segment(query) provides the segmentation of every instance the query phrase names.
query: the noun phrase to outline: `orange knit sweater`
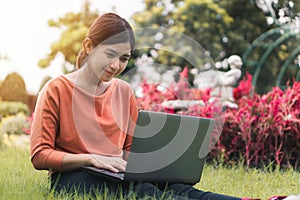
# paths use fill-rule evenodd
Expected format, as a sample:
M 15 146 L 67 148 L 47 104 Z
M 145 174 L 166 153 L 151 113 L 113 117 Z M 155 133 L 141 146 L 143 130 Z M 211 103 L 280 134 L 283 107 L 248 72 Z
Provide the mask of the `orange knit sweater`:
M 36 169 L 43 169 L 55 171 L 62 171 L 62 159 L 66 153 L 72 153 L 76 154 L 83 153 L 89 153 L 122 157 L 124 150 L 128 151 L 131 145 L 131 137 L 133 133 L 138 112 L 134 94 L 129 84 L 119 79 L 113 79 L 110 85 L 102 95 L 98 96 L 92 95 L 77 87 L 64 76 L 60 76 L 47 83 L 39 95 L 35 110 L 31 131 L 31 161 Z

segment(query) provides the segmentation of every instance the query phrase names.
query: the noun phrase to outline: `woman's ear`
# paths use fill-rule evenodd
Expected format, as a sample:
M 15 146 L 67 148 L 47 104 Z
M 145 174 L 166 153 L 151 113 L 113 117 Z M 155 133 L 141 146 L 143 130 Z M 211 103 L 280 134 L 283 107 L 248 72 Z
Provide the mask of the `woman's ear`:
M 92 40 L 89 38 L 85 38 L 82 43 L 83 48 L 86 54 L 89 55 L 91 52 L 93 48 Z

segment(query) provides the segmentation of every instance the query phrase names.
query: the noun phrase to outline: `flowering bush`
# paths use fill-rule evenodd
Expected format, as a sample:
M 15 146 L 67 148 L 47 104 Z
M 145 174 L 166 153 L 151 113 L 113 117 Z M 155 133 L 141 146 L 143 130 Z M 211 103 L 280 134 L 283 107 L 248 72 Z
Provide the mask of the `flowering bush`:
M 181 74 L 178 82 L 171 85 L 166 89 L 160 90 L 160 84 L 149 84 L 145 79 L 141 84 L 143 95 L 137 98 L 138 104 L 140 109 L 159 111 L 163 111 L 173 113 L 178 111 L 178 110 L 162 106 L 164 102 L 172 100 L 201 100 L 204 104 L 196 104 L 188 106 L 185 110 L 179 109 L 180 113 L 190 115 L 215 118 L 214 113 L 219 113 L 221 118 L 222 132 L 220 137 L 213 148 L 208 157 L 209 160 L 221 158 L 227 164 L 238 162 L 242 158 L 247 166 L 258 166 L 267 165 L 273 163 L 283 167 L 288 166 L 292 166 L 296 167 L 300 166 L 300 119 L 300 82 L 294 82 L 293 86 L 288 88 L 284 91 L 275 86 L 273 90 L 263 95 L 256 94 L 252 85 L 252 76 L 248 73 L 235 89 L 233 95 L 239 108 L 227 108 L 222 112 L 217 101 L 210 101 L 210 89 L 202 90 L 189 87 L 187 80 L 187 69 L 185 68 Z
M 29 124 L 27 120 L 26 121 L 26 116 L 22 113 L 18 113 L 18 114 L 6 117 L 1 120 L 0 127 L 0 131 L 2 134 L 6 134 L 10 135 L 15 134 L 22 134 L 24 133 L 24 129 L 27 129 L 29 126 Z
M 144 78 L 140 85 L 143 95 L 137 98 L 137 102 L 140 109 L 146 110 L 161 111 L 166 111 L 172 113 L 176 112 L 175 108 L 172 108 L 163 106 L 163 102 L 174 100 L 200 100 L 207 103 L 209 99 L 210 95 L 209 96 L 210 91 L 209 89 L 205 90 L 200 90 L 191 88 L 187 80 L 188 78 L 188 69 L 184 68 L 180 75 L 179 79 L 177 83 L 172 84 L 166 88 L 160 89 L 160 83 L 153 84 L 149 84 Z M 198 109 L 203 109 L 199 107 Z M 206 109 L 208 108 L 203 108 Z M 204 112 L 207 113 L 209 112 Z M 191 114 L 193 113 L 188 113 Z
M 238 105 L 238 109 L 227 109 L 225 117 L 225 122 L 222 134 L 215 150 L 219 152 L 215 156 L 224 151 L 225 160 L 228 162 L 233 159 L 236 159 L 241 154 L 248 166 L 255 165 L 255 166 L 266 165 L 272 161 L 281 166 L 299 166 L 300 156 L 299 150 L 300 146 L 300 82 L 295 82 L 292 87 L 289 87 L 284 91 L 275 86 L 272 91 L 261 96 L 257 94 L 250 96 L 244 96 L 237 100 Z
M 34 112 L 32 112 L 31 115 L 26 117 L 26 119 L 27 125 L 22 129 L 23 131 L 26 135 L 30 135 L 30 132 L 33 119 L 34 115 Z
M 11 115 L 15 115 L 19 113 L 20 112 L 25 113 L 23 114 L 28 115 L 29 113 L 29 109 L 27 105 L 21 102 L 7 101 L 0 101 L 0 121 L 2 117 L 10 116 Z
M 0 145 L 1 147 L 6 146 L 11 146 L 12 142 L 17 139 L 18 139 L 18 136 L 24 134 L 27 129 L 29 128 L 30 124 L 25 115 L 23 112 L 20 112 L 20 113 L 2 118 L 2 119 L 0 122 Z

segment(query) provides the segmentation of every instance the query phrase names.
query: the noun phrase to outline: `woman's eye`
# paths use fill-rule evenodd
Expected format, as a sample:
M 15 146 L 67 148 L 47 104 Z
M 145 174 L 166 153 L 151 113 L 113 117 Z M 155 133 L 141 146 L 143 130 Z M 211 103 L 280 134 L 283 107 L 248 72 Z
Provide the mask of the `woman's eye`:
M 114 54 L 110 53 L 105 53 L 108 58 L 113 58 L 118 57 Z
M 120 61 L 123 62 L 127 62 L 129 59 L 129 57 L 120 57 Z

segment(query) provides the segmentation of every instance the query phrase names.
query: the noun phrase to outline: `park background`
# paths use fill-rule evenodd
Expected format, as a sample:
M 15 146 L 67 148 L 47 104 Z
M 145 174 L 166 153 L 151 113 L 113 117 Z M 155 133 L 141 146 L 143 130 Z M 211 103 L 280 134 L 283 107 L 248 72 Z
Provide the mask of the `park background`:
M 28 148 L 26 141 L 30 133 L 30 125 L 38 92 L 49 79 L 58 75 L 71 72 L 74 68 L 77 53 L 88 27 L 98 14 L 110 11 L 116 12 L 128 19 L 134 28 L 154 27 L 171 29 L 191 37 L 204 48 L 201 56 L 209 58 L 194 62 L 200 64 L 194 67 L 187 59 L 192 49 L 188 49 L 178 56 L 173 53 L 153 48 L 139 49 L 132 56 L 128 68 L 121 77 L 129 81 L 133 76 L 128 76 L 132 71 L 137 73 L 136 66 L 171 66 L 178 69 L 174 77 L 174 84 L 167 86 L 173 93 L 161 89 L 159 83 L 146 79 L 140 80 L 138 102 L 141 109 L 172 112 L 178 112 L 178 110 L 163 108 L 163 102 L 175 100 L 195 100 L 204 102 L 204 105 L 193 105 L 179 112 L 184 114 L 208 117 L 214 117 L 214 112 L 219 112 L 223 122 L 221 135 L 208 156 L 209 166 L 215 166 L 216 171 L 238 166 L 238 170 L 256 169 L 277 172 L 275 179 L 264 180 L 275 188 L 263 194 L 257 187 L 257 194 L 264 197 L 275 192 L 286 195 L 299 193 L 300 129 L 300 87 L 299 80 L 300 76 L 299 35 L 300 25 L 299 21 L 300 3 L 296 1 L 259 1 L 247 0 L 225 1 L 202 0 L 144 1 L 132 1 L 130 8 L 122 1 L 75 1 L 71 3 L 66 1 L 36 1 L 32 0 L 27 2 L 13 1 L 1 7 L 1 24 L 4 28 L 1 34 L 0 63 L 0 129 L 1 133 L 0 142 L 3 155 L 9 156 L 7 152 L 18 158 L 20 145 Z M 234 87 L 234 96 L 237 107 L 228 107 L 210 102 L 210 88 L 198 88 L 193 85 L 193 68 L 197 68 L 199 73 L 207 71 L 224 72 L 231 70 L 225 59 L 234 54 L 240 55 L 243 60 L 242 77 Z M 137 34 L 138 43 L 147 43 L 145 39 Z M 284 76 L 279 79 L 278 75 L 286 64 Z M 161 39 L 169 40 L 160 35 L 156 35 L 158 45 Z M 268 49 L 270 54 L 265 58 L 261 58 Z M 247 195 L 250 189 L 246 187 L 242 193 Z M 274 186 L 278 181 L 287 185 Z M 239 195 L 239 191 L 229 191 L 235 195 Z M 15 148 L 17 153 L 12 153 L 11 148 Z M 4 180 L 0 185 L 5 188 Z M 291 63 L 284 64 L 290 59 Z

